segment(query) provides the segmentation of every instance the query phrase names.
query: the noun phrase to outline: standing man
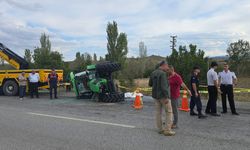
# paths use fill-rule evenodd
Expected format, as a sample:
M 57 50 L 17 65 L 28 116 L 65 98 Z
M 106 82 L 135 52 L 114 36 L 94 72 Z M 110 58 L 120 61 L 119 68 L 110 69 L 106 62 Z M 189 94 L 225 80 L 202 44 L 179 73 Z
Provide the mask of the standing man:
M 36 94 L 36 97 L 39 98 L 38 89 L 38 85 L 40 78 L 38 73 L 36 73 L 34 69 L 33 69 L 31 73 L 29 75 L 29 84 L 30 94 L 31 98 L 33 98 L 33 94 Z
M 214 71 L 217 69 L 218 65 L 216 62 L 212 62 L 211 64 L 211 68 L 210 69 L 207 73 L 207 78 L 208 90 L 209 98 L 207 104 L 206 111 L 205 111 L 207 114 L 211 114 L 213 116 L 217 116 L 217 117 L 221 115 L 217 114 L 217 102 L 216 104 L 217 100 L 218 92 L 221 93 L 221 92 L 218 85 L 218 76 L 216 72 Z
M 163 62 L 160 62 L 159 67 L 153 72 L 152 73 L 149 80 L 149 86 L 152 87 L 152 96 L 155 100 L 156 110 L 156 123 L 158 128 L 158 132 L 159 134 L 163 134 L 167 136 L 172 136 L 176 133 L 171 130 L 172 120 L 172 108 L 170 102 L 170 98 L 168 81 L 166 76 L 166 72 L 169 68 L 168 69 L 168 65 L 165 61 L 161 61 Z M 163 130 L 162 123 L 162 108 L 164 108 L 166 115 L 166 128 L 164 129 Z
M 208 117 L 202 114 L 202 106 L 199 90 L 199 81 L 198 76 L 200 72 L 200 68 L 198 67 L 193 67 L 192 74 L 190 82 L 191 92 L 192 94 L 190 102 L 190 115 L 192 116 L 196 116 L 198 115 L 198 118 L 201 119 Z M 194 109 L 195 105 L 196 105 L 198 113 L 198 114 L 193 111 L 195 110 Z
M 24 71 L 18 76 L 19 86 L 19 96 L 20 100 L 24 100 L 23 99 L 25 95 L 27 82 L 27 78 L 25 76 L 25 72 Z
M 55 71 L 55 69 L 52 69 L 51 73 L 48 75 L 49 84 L 50 90 L 50 99 L 52 99 L 52 92 L 53 94 L 52 90 L 54 89 L 54 98 L 57 99 L 57 87 L 58 79 L 58 75 Z
M 219 78 L 220 88 L 222 92 L 221 96 L 222 100 L 222 106 L 223 110 L 222 113 L 227 113 L 227 106 L 226 95 L 228 96 L 228 100 L 230 105 L 231 111 L 233 115 L 239 115 L 236 111 L 235 107 L 234 98 L 233 88 L 237 83 L 237 78 L 234 72 L 231 72 L 229 69 L 229 65 L 225 63 L 224 66 L 224 71 L 220 72 L 219 74 Z
M 177 128 L 178 118 L 178 102 L 180 98 L 180 89 L 181 87 L 187 90 L 190 96 L 191 94 L 191 93 L 187 86 L 185 84 L 180 76 L 174 71 L 174 67 L 170 65 L 169 66 L 168 72 L 169 76 L 168 78 L 170 87 L 171 103 L 173 111 L 174 119 L 172 126 L 173 130 L 175 128 Z

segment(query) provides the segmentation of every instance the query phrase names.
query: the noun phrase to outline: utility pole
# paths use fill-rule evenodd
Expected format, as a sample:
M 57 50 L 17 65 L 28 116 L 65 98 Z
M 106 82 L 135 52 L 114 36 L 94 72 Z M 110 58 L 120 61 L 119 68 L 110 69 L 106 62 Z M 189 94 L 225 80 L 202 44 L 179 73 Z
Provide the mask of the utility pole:
M 176 41 L 177 36 L 175 34 L 174 36 L 170 36 L 171 40 L 170 41 L 171 45 L 170 46 L 173 52 L 174 48 L 175 50 L 177 39 Z

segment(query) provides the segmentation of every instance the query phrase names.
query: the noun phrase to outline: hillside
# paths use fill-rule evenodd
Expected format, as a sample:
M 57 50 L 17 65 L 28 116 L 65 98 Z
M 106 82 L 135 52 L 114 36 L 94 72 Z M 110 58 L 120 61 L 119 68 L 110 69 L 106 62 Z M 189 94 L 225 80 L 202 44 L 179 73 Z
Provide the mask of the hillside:
M 145 61 L 149 61 L 153 63 L 154 64 L 158 63 L 163 60 L 166 60 L 166 57 L 159 56 L 155 55 L 153 55 L 143 58 L 133 58 L 133 57 L 131 58 L 127 58 L 127 61 L 129 61 L 140 60 L 138 59 Z

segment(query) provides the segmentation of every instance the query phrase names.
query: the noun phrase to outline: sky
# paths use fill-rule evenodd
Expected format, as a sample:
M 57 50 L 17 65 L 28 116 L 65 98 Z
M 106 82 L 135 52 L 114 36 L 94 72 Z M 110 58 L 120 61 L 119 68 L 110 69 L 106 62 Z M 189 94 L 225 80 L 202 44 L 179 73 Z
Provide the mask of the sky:
M 0 0 L 0 43 L 2 43 L 20 55 L 24 56 L 24 49 L 33 49 L 39 45 L 39 39 L 42 33 L 48 34 L 52 44 L 52 50 L 62 53 L 65 61 L 74 60 L 76 52 L 96 54 L 103 57 L 107 52 L 107 42 L 106 27 L 108 22 L 116 21 L 118 24 L 119 32 L 126 32 L 128 39 L 129 57 L 137 57 L 139 53 L 139 42 L 143 41 L 147 47 L 148 51 L 148 55 L 155 55 L 166 56 L 171 54 L 170 39 L 170 35 L 177 35 L 177 46 L 182 45 L 196 44 L 198 48 L 204 50 L 207 56 L 217 56 L 226 55 L 226 50 L 229 44 L 239 39 L 250 40 L 250 1 L 246 0 L 70 0 Z

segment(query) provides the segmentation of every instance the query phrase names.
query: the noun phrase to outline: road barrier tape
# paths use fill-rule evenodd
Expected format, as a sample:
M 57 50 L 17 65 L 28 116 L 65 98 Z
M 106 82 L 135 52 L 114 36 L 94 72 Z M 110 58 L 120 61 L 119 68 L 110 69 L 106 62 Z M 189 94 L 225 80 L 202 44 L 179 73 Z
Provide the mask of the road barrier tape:
M 124 86 L 118 85 L 118 87 L 122 89 L 130 90 L 132 89 Z
M 136 88 L 130 88 L 123 86 L 119 85 L 118 87 L 122 89 L 131 90 L 129 91 L 134 91 L 135 89 L 141 91 L 147 92 L 151 92 L 152 90 L 153 89 L 149 87 L 147 88 L 140 88 L 142 87 Z M 242 88 L 234 88 L 234 93 L 250 93 L 250 89 Z M 207 90 L 198 91 L 202 94 L 208 94 L 208 91 Z M 181 93 L 183 93 L 183 90 L 181 90 Z

